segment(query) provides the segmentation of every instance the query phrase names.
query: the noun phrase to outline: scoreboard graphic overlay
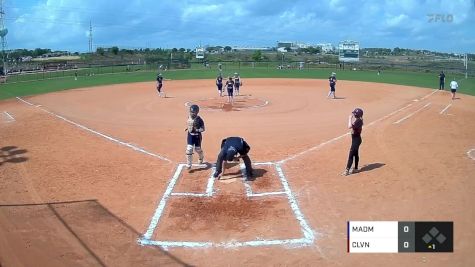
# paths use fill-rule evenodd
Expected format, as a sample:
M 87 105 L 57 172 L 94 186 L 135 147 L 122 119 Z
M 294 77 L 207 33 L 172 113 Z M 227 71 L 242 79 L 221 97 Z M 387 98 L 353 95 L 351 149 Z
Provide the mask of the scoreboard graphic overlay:
M 403 221 L 349 221 L 347 224 L 347 251 L 350 253 L 392 253 L 415 252 L 453 252 L 453 222 Z

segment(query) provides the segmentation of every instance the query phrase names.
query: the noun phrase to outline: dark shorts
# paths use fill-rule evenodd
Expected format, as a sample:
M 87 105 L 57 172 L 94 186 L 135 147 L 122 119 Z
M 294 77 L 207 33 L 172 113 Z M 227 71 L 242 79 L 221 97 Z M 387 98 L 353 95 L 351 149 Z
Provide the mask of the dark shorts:
M 456 92 L 456 89 L 451 89 L 451 92 L 454 93 Z
M 158 92 L 161 92 L 161 89 L 163 85 L 161 84 L 160 83 L 157 87 Z
M 222 84 L 218 84 L 217 87 L 218 91 L 222 91 Z
M 334 92 L 335 90 L 335 85 L 330 85 L 330 91 Z
M 202 136 L 201 134 L 195 135 L 191 135 L 189 132 L 187 135 L 187 144 L 190 145 L 197 147 L 201 147 Z
M 227 90 L 228 96 L 233 96 L 233 89 L 229 89 Z
M 239 90 L 240 86 L 239 84 L 235 84 L 235 86 L 234 84 L 235 90 Z

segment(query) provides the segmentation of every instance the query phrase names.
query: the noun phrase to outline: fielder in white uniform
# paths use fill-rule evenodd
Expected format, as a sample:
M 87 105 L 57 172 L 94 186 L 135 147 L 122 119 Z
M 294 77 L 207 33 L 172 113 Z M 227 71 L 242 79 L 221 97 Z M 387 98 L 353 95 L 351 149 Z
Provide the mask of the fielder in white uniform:
M 452 96 L 452 100 L 456 99 L 455 98 L 456 91 L 458 88 L 458 84 L 455 80 L 455 77 L 451 82 L 450 84 Z

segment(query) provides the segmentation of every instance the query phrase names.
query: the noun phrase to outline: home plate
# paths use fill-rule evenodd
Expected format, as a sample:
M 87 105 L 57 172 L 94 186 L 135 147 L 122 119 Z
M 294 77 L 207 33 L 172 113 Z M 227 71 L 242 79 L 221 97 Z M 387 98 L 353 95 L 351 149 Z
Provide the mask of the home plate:
M 241 179 L 243 177 L 232 177 L 234 178 L 229 178 L 225 179 L 221 178 L 219 181 L 223 183 L 228 184 L 236 182 L 236 181 Z

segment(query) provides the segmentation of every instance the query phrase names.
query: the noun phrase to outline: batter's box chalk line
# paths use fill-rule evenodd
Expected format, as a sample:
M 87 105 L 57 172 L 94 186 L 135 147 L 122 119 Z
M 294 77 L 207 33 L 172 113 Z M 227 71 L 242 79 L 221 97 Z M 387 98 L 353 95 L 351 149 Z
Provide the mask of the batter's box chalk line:
M 245 166 L 241 163 L 240 168 L 243 175 L 243 181 L 245 194 L 248 198 L 257 197 L 262 198 L 268 196 L 280 195 L 287 198 L 290 207 L 296 220 L 298 221 L 302 235 L 300 237 L 283 239 L 278 238 L 274 239 L 264 239 L 257 237 L 253 240 L 243 240 L 245 241 L 232 240 L 221 242 L 176 240 L 152 240 L 153 234 L 158 227 L 168 201 L 171 197 L 212 197 L 214 193 L 214 185 L 215 179 L 212 175 L 215 170 L 214 166 L 210 169 L 210 173 L 205 192 L 201 193 L 177 192 L 173 192 L 179 178 L 180 178 L 182 171 L 186 168 L 186 164 L 181 163 L 177 165 L 175 172 L 171 178 L 165 191 L 157 206 L 148 228 L 144 235 L 137 240 L 140 245 L 148 245 L 159 246 L 165 249 L 173 247 L 190 248 L 194 249 L 215 247 L 224 248 L 256 247 L 265 246 L 282 246 L 290 248 L 309 246 L 314 244 L 315 236 L 314 232 L 309 225 L 306 220 L 291 189 L 280 164 L 271 162 L 260 162 L 252 164 L 255 166 L 273 166 L 278 176 L 282 187 L 282 191 L 259 193 L 253 192 L 249 183 L 245 181 Z

